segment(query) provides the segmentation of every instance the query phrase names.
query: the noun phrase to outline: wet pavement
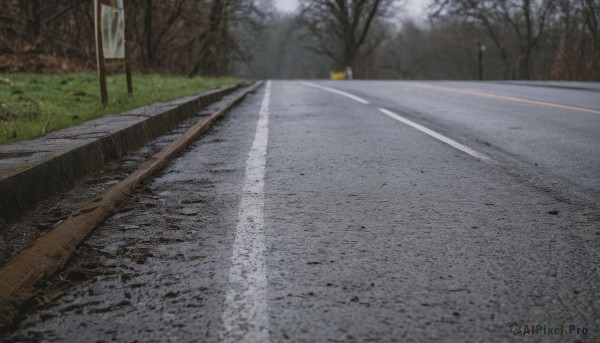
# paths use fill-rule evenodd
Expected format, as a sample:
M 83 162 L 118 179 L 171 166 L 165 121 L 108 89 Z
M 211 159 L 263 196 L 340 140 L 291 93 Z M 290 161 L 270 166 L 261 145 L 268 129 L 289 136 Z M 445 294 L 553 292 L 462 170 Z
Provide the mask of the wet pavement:
M 48 281 L 38 305 L 29 310 L 17 329 L 3 337 L 9 341 L 157 341 L 212 342 L 229 340 L 226 308 L 240 299 L 226 300 L 228 292 L 247 287 L 266 297 L 257 296 L 243 311 L 257 314 L 240 325 L 251 332 L 255 325 L 267 323 L 267 338 L 273 342 L 393 342 L 503 342 L 507 341 L 592 342 L 600 339 L 600 273 L 600 215 L 597 205 L 570 183 L 539 170 L 524 168 L 519 158 L 466 137 L 462 142 L 502 163 L 485 163 L 378 112 L 379 103 L 364 104 L 296 82 L 272 82 L 268 120 L 268 144 L 264 174 L 249 176 L 249 153 L 256 147 L 259 112 L 265 98 L 265 88 L 245 100 L 153 180 L 143 185 L 81 245 L 66 271 Z M 542 335 L 514 338 L 508 329 L 513 324 L 587 328 L 588 335 Z M 143 150 L 115 171 L 97 177 L 97 188 L 115 181 L 133 165 L 167 142 L 168 136 Z M 249 181 L 263 181 L 260 206 L 243 201 Z M 265 268 L 265 285 L 245 286 L 243 278 L 256 272 L 255 268 Z M 240 237 L 240 224 L 263 239 L 264 251 Z M 232 282 L 232 260 L 255 263 L 240 273 L 241 282 Z M 77 204 L 70 195 L 49 206 L 51 214 Z M 259 222 L 256 214 L 243 212 L 252 206 L 261 211 Z M 260 320 L 261 312 L 253 308 L 265 306 L 265 321 Z M 84 198 L 85 181 L 75 193 Z
M 494 154 L 511 165 L 520 163 L 528 170 L 535 169 L 535 173 L 540 173 L 588 193 L 589 198 L 600 199 L 600 108 L 599 83 L 578 83 L 562 82 L 558 88 L 552 83 L 519 84 L 499 82 L 399 82 L 369 81 L 358 83 L 342 83 L 338 88 L 362 96 L 376 104 L 399 112 L 458 141 L 467 141 L 472 148 Z

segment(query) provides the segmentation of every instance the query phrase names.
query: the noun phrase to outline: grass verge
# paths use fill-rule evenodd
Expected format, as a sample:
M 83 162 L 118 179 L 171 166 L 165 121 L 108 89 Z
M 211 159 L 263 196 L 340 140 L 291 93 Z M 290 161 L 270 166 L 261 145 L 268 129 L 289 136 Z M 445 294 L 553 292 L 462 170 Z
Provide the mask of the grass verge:
M 225 85 L 232 85 L 238 81 L 234 78 L 213 78 L 155 75 L 135 75 L 133 81 L 134 91 L 133 95 L 127 95 L 124 75 L 107 76 L 109 99 L 108 105 L 101 105 L 97 75 L 92 73 L 80 74 L 0 74 L 0 145 L 37 136 L 45 133 L 80 124 L 85 121 L 100 117 L 107 114 L 117 114 L 127 110 L 156 102 L 166 101 L 189 95 L 200 93 L 205 90 Z

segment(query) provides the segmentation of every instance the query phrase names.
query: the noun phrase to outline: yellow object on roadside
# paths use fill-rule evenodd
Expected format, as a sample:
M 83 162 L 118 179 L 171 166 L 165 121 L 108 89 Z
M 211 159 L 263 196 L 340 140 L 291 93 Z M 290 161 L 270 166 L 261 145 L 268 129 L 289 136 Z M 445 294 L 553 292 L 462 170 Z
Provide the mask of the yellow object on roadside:
M 330 72 L 330 79 L 333 80 L 346 80 L 347 78 L 346 72 L 342 72 L 344 71 L 340 72 Z

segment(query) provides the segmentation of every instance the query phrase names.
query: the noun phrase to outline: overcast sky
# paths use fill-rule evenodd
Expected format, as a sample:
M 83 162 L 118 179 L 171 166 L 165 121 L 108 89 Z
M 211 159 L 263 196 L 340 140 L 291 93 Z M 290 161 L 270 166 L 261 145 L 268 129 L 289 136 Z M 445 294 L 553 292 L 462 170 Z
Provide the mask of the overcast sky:
M 406 8 L 410 15 L 417 16 L 423 16 L 423 10 L 431 0 L 406 0 Z M 293 12 L 296 8 L 298 4 L 298 0 L 273 0 L 278 9 L 283 12 Z

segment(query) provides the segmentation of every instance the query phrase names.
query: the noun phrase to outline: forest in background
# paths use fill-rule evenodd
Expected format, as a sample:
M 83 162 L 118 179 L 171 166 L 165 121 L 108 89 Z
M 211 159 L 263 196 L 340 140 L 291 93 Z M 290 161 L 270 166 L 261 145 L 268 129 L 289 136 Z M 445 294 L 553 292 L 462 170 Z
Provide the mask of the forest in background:
M 479 78 L 479 54 L 481 45 L 486 47 L 483 57 L 483 77 L 489 80 L 600 80 L 600 0 L 432 0 L 426 21 L 405 17 L 400 0 L 301 0 L 298 14 L 277 14 L 270 0 L 140 0 L 125 2 L 129 56 L 135 71 L 189 75 L 234 75 L 251 78 L 327 78 L 330 70 L 341 70 L 351 64 L 358 79 L 448 79 L 467 80 Z M 92 0 L 0 0 L 0 72 L 15 71 L 46 72 L 95 70 L 95 55 Z
M 136 1 L 124 1 L 126 17 L 126 33 L 128 56 L 136 72 L 146 72 L 214 76 L 230 75 L 235 62 L 248 58 L 242 44 L 232 32 L 242 25 L 247 32 L 260 30 L 264 22 L 264 14 L 272 10 L 257 2 L 244 0 L 140 0 Z M 0 71 L 11 72 L 20 71 L 41 72 L 96 70 L 93 0 L 0 0 Z M 119 68 L 119 64 L 111 63 L 113 69 Z

